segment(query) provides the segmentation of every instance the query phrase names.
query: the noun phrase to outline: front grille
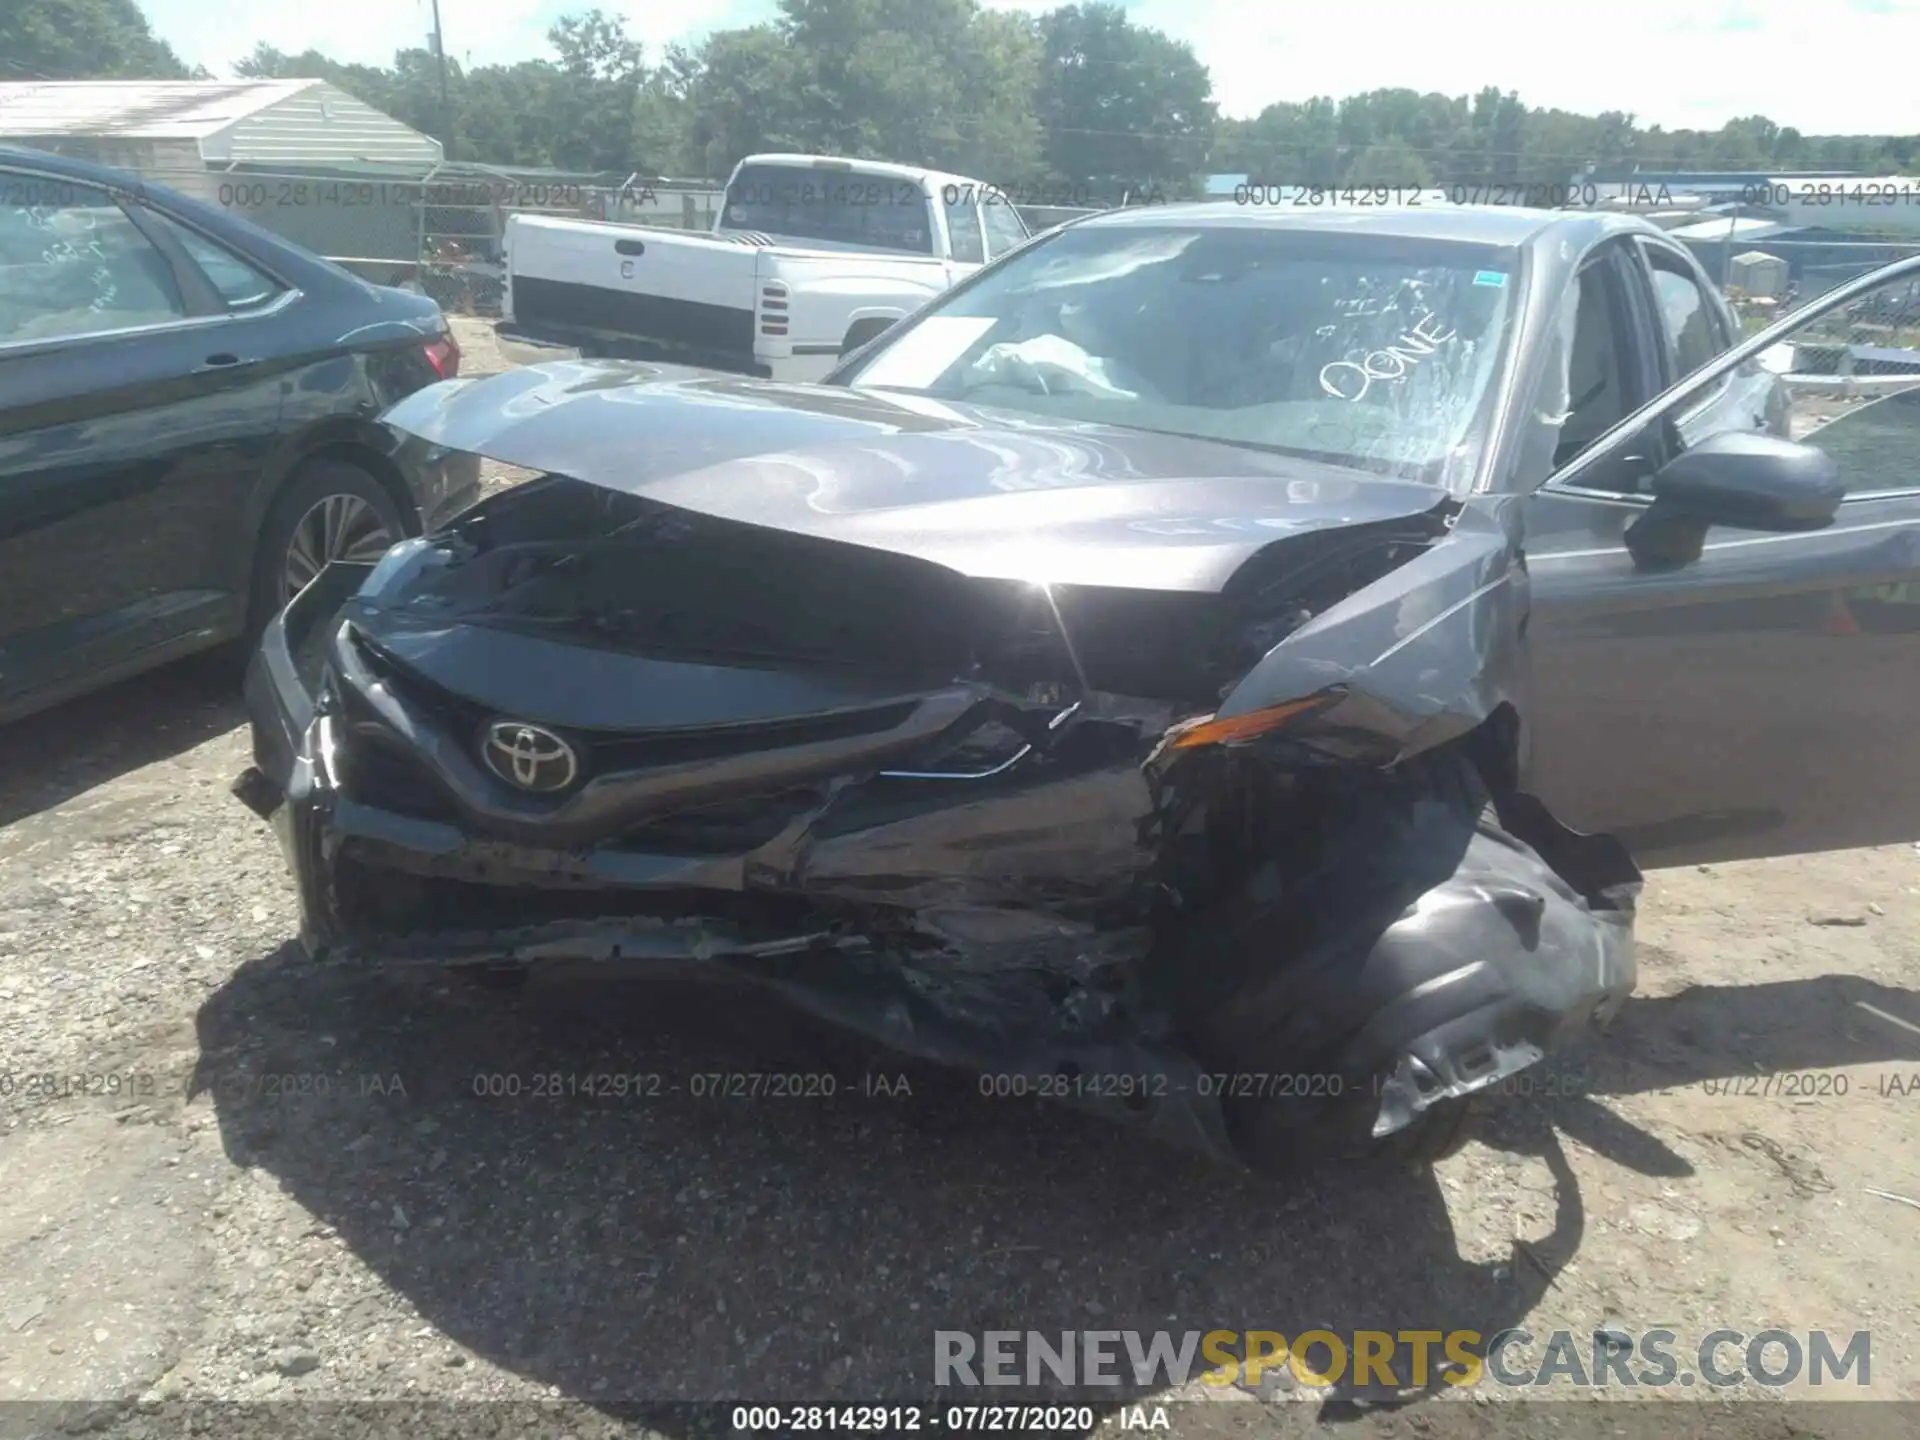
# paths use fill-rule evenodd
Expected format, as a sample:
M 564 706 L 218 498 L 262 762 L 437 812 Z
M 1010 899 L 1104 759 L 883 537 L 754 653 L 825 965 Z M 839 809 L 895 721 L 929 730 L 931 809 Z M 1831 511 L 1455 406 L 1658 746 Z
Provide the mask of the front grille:
M 638 770 L 879 734 L 907 723 L 919 702 L 909 700 L 853 712 L 692 731 L 592 731 L 559 726 L 580 747 L 588 774 Z M 471 744 L 490 720 L 519 718 L 506 716 L 446 691 L 411 672 L 356 632 L 353 640 L 362 659 L 410 709 L 427 714 L 449 734 Z

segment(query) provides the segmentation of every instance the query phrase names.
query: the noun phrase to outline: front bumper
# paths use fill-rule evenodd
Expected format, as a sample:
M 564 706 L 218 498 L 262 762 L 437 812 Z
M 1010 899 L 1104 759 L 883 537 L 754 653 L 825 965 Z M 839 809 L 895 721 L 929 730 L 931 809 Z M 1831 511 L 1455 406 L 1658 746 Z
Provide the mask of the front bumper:
M 1014 971 L 942 971 L 827 907 L 766 912 L 755 901 L 795 875 L 793 835 L 738 854 L 661 854 L 614 845 L 558 846 L 504 836 L 500 828 L 422 818 L 364 799 L 341 780 L 342 713 L 319 660 L 331 624 L 371 567 L 331 566 L 269 626 L 246 678 L 255 759 L 234 792 L 274 828 L 298 887 L 301 942 L 316 958 L 378 964 L 621 962 L 664 973 L 702 973 L 752 982 L 809 1012 L 909 1056 L 1004 1077 L 1017 1092 L 1049 1095 L 1219 1158 L 1236 1159 L 1225 1109 L 1229 1090 L 1166 1032 L 1123 1020 L 1104 996 L 1087 989 L 1063 1001 L 1058 987 Z M 1527 848 L 1480 837 L 1459 870 L 1388 927 L 1359 966 L 1316 973 L 1296 995 L 1350 1023 L 1352 1037 L 1334 1063 L 1344 1075 L 1373 1078 L 1380 1137 L 1406 1127 L 1434 1103 L 1487 1090 L 1534 1063 L 1573 1031 L 1616 1012 L 1634 985 L 1631 895 L 1617 908 L 1589 907 Z M 354 877 L 371 874 L 405 885 L 484 888 L 494 903 L 447 924 L 384 923 L 356 894 Z M 1074 936 L 1067 944 L 1076 963 L 1097 952 L 1122 965 L 1150 941 L 1128 934 Z M 1130 829 L 1125 804 L 1098 809 L 1088 834 Z M 1306 1057 L 1273 1055 L 1266 1068 L 1286 1076 Z M 880 825 L 863 853 L 885 854 L 893 831 Z M 1059 802 L 1043 786 L 1036 815 L 1057 815 Z
M 352 964 L 488 965 L 563 962 L 620 963 L 660 974 L 699 974 L 757 984 L 798 1008 L 908 1056 L 1005 1077 L 1013 1093 L 1050 1096 L 1224 1160 L 1233 1155 L 1218 1103 L 1191 1058 L 1171 1045 L 1099 1025 L 1095 1006 L 1078 1032 L 1062 1025 L 1059 997 L 1042 987 L 966 976 L 943 986 L 857 933 L 827 923 L 798 929 L 734 918 L 769 850 L 728 856 L 650 854 L 609 847 L 563 850 L 476 835 L 456 824 L 416 818 L 354 798 L 340 783 L 340 715 L 312 660 L 328 624 L 372 570 L 336 565 L 325 572 L 269 625 L 246 676 L 245 693 L 252 723 L 254 763 L 234 782 L 233 793 L 273 827 L 299 892 L 300 941 L 313 958 Z M 343 872 L 371 867 L 414 879 L 486 877 L 495 888 L 528 896 L 529 917 L 472 927 L 382 928 L 355 914 Z M 646 913 L 550 918 L 536 902 L 567 893 L 604 901 L 602 913 L 643 897 L 711 897 L 710 913 L 674 920 Z M 1099 1083 L 1065 1084 L 1066 1076 L 1103 1077 Z

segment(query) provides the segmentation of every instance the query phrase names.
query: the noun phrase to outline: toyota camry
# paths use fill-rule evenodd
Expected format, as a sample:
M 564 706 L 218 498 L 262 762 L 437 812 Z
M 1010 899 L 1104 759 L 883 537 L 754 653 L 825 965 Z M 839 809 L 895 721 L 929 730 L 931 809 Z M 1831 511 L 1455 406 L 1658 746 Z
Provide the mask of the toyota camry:
M 1435 1156 L 1456 1143 L 1470 1105 L 1621 1004 L 1634 984 L 1635 853 L 1667 864 L 1905 837 L 1915 801 L 1916 626 L 1884 595 L 1920 577 L 1912 393 L 1880 396 L 1881 422 L 1830 453 L 1797 426 L 1785 335 L 1865 292 L 1861 281 L 1751 341 L 1687 251 L 1633 218 L 1465 208 L 1297 216 L 1200 205 L 1100 215 L 1037 238 L 855 351 L 821 385 L 787 384 L 610 361 L 560 362 L 421 390 L 385 416 L 401 456 L 425 472 L 487 456 L 523 480 L 373 565 L 334 564 L 272 624 L 248 678 L 256 761 L 236 789 L 279 833 L 298 885 L 307 947 L 361 963 L 532 967 L 578 959 L 743 978 L 903 1053 L 1023 1077 L 1168 1139 L 1273 1170 L 1328 1156 Z

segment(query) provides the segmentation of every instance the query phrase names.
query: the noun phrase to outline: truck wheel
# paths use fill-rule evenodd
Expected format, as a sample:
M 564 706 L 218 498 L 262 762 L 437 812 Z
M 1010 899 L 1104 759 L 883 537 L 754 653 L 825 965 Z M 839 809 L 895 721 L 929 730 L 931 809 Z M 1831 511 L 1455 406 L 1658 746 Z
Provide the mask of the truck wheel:
M 1572 894 L 1531 850 L 1497 829 L 1487 814 L 1486 788 L 1471 763 L 1457 755 L 1437 755 L 1324 808 L 1327 816 L 1287 876 L 1270 860 L 1233 896 L 1199 917 L 1170 957 L 1173 975 L 1188 977 L 1198 1002 L 1181 1021 L 1204 1072 L 1229 1077 L 1220 1089 L 1226 1127 L 1241 1160 L 1262 1175 L 1290 1176 L 1331 1161 L 1363 1165 L 1432 1163 L 1463 1146 L 1479 1108 L 1469 1099 L 1443 1097 L 1428 1105 L 1397 1133 L 1373 1137 L 1385 1068 L 1354 1069 L 1345 1053 L 1372 1019 L 1401 995 L 1369 985 L 1368 964 L 1386 927 L 1463 867 L 1498 863 L 1532 885 Z

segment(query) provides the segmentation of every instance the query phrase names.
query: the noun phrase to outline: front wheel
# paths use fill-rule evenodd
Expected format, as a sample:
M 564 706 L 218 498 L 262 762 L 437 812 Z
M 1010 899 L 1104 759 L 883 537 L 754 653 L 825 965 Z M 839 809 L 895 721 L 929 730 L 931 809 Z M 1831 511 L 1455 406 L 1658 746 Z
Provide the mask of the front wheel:
M 1323 1162 L 1429 1162 L 1459 1149 L 1481 1098 L 1623 997 L 1632 984 L 1631 914 L 1594 908 L 1531 848 L 1496 823 L 1478 772 L 1458 754 L 1436 754 L 1387 774 L 1358 778 L 1294 808 L 1288 845 L 1218 901 L 1195 913 L 1164 955 L 1180 1027 L 1205 1071 L 1244 1077 L 1222 1102 L 1225 1125 L 1240 1158 L 1258 1172 L 1286 1175 Z M 1405 1122 L 1382 1136 L 1373 1132 L 1384 1115 Z

